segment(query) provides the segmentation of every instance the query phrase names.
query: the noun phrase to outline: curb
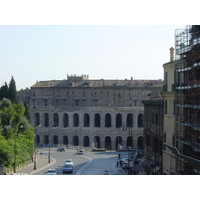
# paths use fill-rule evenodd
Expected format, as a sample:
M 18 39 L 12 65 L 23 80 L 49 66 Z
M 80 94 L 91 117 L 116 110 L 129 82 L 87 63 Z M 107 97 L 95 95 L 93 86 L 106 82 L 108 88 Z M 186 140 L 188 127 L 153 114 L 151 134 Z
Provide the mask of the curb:
M 56 163 L 56 160 L 55 159 L 51 157 L 52 162 L 42 167 L 31 172 L 30 171 L 30 175 L 32 175 L 46 168 L 51 166 Z

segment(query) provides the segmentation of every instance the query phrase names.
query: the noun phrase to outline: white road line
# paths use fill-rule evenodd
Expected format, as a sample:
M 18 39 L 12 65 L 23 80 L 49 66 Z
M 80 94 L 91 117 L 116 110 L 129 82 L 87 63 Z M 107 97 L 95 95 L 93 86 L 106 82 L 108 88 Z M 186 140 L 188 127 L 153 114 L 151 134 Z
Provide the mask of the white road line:
M 82 156 L 88 158 L 90 161 L 85 164 L 76 174 L 77 175 L 81 175 L 81 172 L 94 160 L 91 158 L 86 156 Z

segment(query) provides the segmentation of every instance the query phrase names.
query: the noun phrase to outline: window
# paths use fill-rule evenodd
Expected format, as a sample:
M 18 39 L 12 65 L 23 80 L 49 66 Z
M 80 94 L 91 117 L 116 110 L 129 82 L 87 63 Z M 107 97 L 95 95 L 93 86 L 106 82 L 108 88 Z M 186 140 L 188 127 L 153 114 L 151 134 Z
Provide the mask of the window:
M 122 116 L 119 112 L 116 116 L 116 128 L 118 128 L 122 127 Z
M 63 116 L 63 126 L 64 128 L 68 127 L 68 114 L 65 113 Z
M 55 106 L 59 106 L 60 104 L 60 103 L 59 99 L 55 99 Z
M 96 113 L 94 116 L 94 127 L 100 127 L 100 114 Z
M 138 103 L 138 100 L 133 100 L 133 107 L 137 107 Z
M 40 114 L 39 113 L 35 113 L 35 126 L 39 126 L 40 124 Z
M 143 127 L 143 114 L 139 114 L 138 117 L 138 125 L 139 129 L 141 127 Z
M 167 114 L 167 100 L 165 100 L 165 114 Z
M 133 113 L 132 115 L 131 113 L 127 115 L 127 127 L 133 127 Z
M 44 126 L 47 127 L 49 126 L 49 115 L 50 114 L 46 113 L 44 115 Z
M 57 127 L 59 124 L 59 117 L 57 113 L 54 113 L 53 117 L 54 123 L 54 125 L 52 126 Z
M 84 114 L 84 127 L 89 127 L 89 120 L 90 122 L 89 118 L 89 114 L 85 113 L 87 114 Z
M 74 127 L 78 127 L 79 125 L 79 116 L 76 112 L 73 117 L 73 123 Z
M 111 114 L 107 113 L 105 116 L 105 127 L 110 128 L 111 126 Z
M 44 106 L 48 106 L 48 99 L 43 99 L 44 105 Z
M 74 106 L 79 106 L 79 99 L 74 99 Z
M 94 107 L 98 107 L 99 105 L 99 100 L 97 99 L 93 99 L 93 105 Z

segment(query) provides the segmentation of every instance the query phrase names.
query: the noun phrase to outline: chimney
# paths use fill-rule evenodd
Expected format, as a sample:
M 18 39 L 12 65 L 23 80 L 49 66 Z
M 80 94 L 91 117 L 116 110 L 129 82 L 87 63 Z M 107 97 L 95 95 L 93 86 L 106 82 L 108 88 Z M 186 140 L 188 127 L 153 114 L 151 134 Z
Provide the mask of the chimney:
M 173 62 L 174 60 L 174 48 L 172 47 L 168 50 L 170 50 L 170 62 Z

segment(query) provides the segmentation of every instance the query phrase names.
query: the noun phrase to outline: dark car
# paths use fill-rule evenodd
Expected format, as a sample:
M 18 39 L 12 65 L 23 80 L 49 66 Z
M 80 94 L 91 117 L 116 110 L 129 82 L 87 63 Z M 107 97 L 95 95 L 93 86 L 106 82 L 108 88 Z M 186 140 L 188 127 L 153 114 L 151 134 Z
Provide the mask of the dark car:
M 63 147 L 58 147 L 57 150 L 57 152 L 63 152 L 61 151 L 65 152 L 65 148 Z
M 63 168 L 63 173 L 72 173 L 73 171 L 73 165 L 71 164 L 65 164 Z

